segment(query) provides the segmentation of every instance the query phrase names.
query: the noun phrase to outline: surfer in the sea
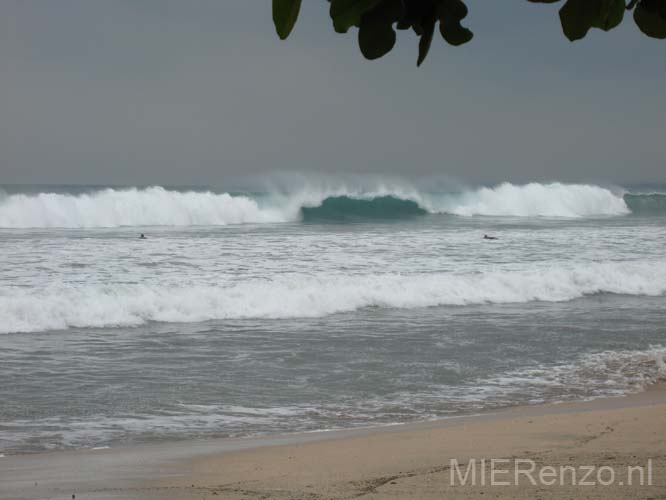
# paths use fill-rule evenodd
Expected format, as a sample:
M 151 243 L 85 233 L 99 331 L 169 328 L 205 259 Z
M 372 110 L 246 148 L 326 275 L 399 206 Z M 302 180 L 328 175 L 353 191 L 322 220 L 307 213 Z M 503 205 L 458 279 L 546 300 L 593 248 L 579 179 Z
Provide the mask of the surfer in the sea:
M 499 239 L 497 237 L 489 236 L 486 234 L 485 233 L 483 239 L 488 240 L 495 240 Z
M 139 239 L 147 239 L 145 235 L 146 234 L 141 233 Z

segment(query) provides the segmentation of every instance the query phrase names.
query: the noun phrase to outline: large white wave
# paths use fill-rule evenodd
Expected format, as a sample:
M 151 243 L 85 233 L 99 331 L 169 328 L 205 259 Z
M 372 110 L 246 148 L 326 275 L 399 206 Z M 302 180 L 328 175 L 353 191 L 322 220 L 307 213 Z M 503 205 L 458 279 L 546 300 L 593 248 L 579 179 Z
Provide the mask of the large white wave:
M 608 216 L 628 214 L 630 211 L 621 195 L 599 186 L 560 183 L 515 185 L 506 183 L 494 187 L 463 190 L 456 193 L 432 193 L 401 182 L 355 185 L 341 182 L 305 184 L 291 190 L 268 193 L 258 198 L 221 193 L 167 190 L 161 187 L 120 189 L 106 189 L 91 193 L 74 195 L 54 193 L 14 194 L 0 198 L 0 228 L 82 228 L 136 226 L 180 226 L 286 222 L 299 220 L 302 207 L 319 207 L 327 198 L 340 197 L 368 200 L 389 196 L 414 202 L 427 212 L 465 216 L 481 215 L 490 216 L 542 216 L 565 217 Z
M 150 321 L 171 322 L 195 322 L 217 319 L 318 317 L 368 307 L 397 308 L 415 308 L 442 305 L 461 305 L 491 303 L 519 303 L 533 301 L 568 301 L 588 294 L 605 293 L 657 296 L 666 294 L 666 262 L 608 262 L 602 263 L 546 267 L 520 271 L 500 271 L 468 274 L 440 273 L 433 274 L 333 275 L 318 276 L 294 275 L 267 280 L 249 280 L 245 282 L 175 286 L 171 284 L 137 285 L 111 284 L 107 286 L 91 285 L 54 285 L 38 290 L 27 290 L 15 287 L 0 288 L 0 333 L 27 332 L 83 327 L 137 326 Z
M 624 215 L 630 212 L 621 194 L 615 194 L 611 190 L 597 186 L 591 185 L 552 183 L 548 184 L 531 183 L 524 185 L 514 185 L 507 182 L 492 188 L 482 188 L 447 197 L 439 204 L 435 203 L 434 210 L 464 216 L 478 215 L 493 216 L 536 216 L 559 217 L 578 217 L 608 215 Z
M 256 201 L 246 196 L 233 196 L 227 193 L 218 194 L 211 192 L 183 192 L 165 189 L 161 187 L 152 187 L 144 189 L 106 189 L 92 193 L 74 195 L 54 193 L 40 193 L 35 195 L 13 194 L 0 201 L 0 227 L 13 228 L 50 228 L 54 227 L 73 228 L 136 226 L 173 226 L 218 225 L 250 223 L 282 222 L 286 220 L 282 212 L 269 208 L 261 209 Z

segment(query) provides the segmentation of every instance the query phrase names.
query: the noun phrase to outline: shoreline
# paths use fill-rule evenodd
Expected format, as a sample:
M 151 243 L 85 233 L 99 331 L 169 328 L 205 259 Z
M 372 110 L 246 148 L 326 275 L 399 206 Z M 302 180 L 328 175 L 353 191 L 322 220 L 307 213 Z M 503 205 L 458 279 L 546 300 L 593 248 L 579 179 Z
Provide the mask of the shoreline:
M 637 392 L 630 392 L 620 395 L 606 395 L 587 399 L 547 402 L 531 404 L 519 404 L 495 408 L 481 409 L 472 413 L 463 413 L 426 419 L 325 429 L 291 431 L 271 433 L 263 433 L 235 436 L 180 438 L 138 442 L 129 444 L 123 443 L 116 445 L 104 445 L 89 447 L 56 449 L 14 453 L 5 451 L 0 453 L 0 458 L 25 457 L 37 457 L 59 455 L 68 455 L 106 451 L 126 451 L 157 447 L 175 447 L 180 444 L 191 446 L 227 443 L 246 443 L 247 447 L 240 445 L 240 449 L 273 446 L 275 442 L 286 443 L 314 440 L 314 441 L 349 437 L 357 434 L 378 433 L 398 429 L 439 427 L 457 420 L 466 419 L 482 420 L 505 417 L 517 412 L 525 416 L 540 416 L 544 414 L 556 414 L 562 412 L 574 412 L 593 411 L 585 407 L 593 405 L 595 409 L 625 408 L 643 404 L 647 394 L 653 391 L 662 392 L 666 404 L 666 380 L 651 384 Z
M 263 491 L 263 498 L 300 498 L 320 490 L 314 498 L 338 498 L 336 490 L 347 491 L 342 498 L 359 485 L 376 477 L 395 476 L 395 484 L 416 478 L 420 471 L 436 468 L 441 481 L 450 458 L 465 460 L 475 457 L 502 458 L 523 455 L 530 456 L 559 448 L 567 449 L 575 457 L 588 450 L 579 445 L 615 438 L 623 441 L 621 448 L 596 451 L 639 458 L 666 453 L 666 442 L 661 438 L 661 448 L 650 447 L 650 443 L 659 443 L 659 439 L 646 439 L 645 432 L 650 429 L 650 435 L 666 435 L 666 383 L 649 386 L 645 391 L 618 397 L 517 407 L 427 421 L 339 430 L 306 432 L 267 436 L 187 440 L 133 445 L 114 448 L 71 450 L 0 457 L 0 497 L 4 499 L 70 498 L 73 493 L 79 498 L 105 499 L 136 498 L 251 498 L 245 494 L 250 490 Z M 638 423 L 639 427 L 616 434 L 617 421 Z M 666 494 L 666 473 L 658 477 L 661 486 L 646 487 L 645 491 L 659 489 Z M 654 465 L 660 472 L 666 465 L 666 460 L 660 459 Z M 440 484 L 442 494 L 447 488 L 447 484 Z M 411 498 L 426 498 L 425 492 Z M 475 486 L 465 489 L 479 493 Z M 367 494 L 377 495 L 377 487 Z M 507 488 L 496 493 L 509 493 Z

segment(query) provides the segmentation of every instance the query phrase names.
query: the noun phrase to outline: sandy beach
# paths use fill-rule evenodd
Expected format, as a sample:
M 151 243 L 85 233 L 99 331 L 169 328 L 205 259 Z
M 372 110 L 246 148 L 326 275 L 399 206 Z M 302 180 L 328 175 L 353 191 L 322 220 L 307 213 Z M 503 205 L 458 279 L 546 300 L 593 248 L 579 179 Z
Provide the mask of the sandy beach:
M 191 499 L 214 498 L 241 499 L 349 499 L 530 498 L 640 498 L 649 499 L 666 498 L 666 388 L 658 386 L 638 395 L 585 402 L 515 408 L 500 412 L 423 423 L 346 431 L 288 435 L 269 438 L 228 439 L 152 444 L 124 448 L 16 456 L 0 458 L 0 499 L 66 499 L 75 494 L 77 499 Z

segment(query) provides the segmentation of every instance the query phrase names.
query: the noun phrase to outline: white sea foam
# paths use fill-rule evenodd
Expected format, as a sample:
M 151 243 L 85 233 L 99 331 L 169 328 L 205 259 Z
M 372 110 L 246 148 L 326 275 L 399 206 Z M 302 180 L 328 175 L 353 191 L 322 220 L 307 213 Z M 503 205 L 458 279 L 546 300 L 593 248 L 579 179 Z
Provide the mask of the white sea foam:
M 183 192 L 168 190 L 161 187 L 152 187 L 145 189 L 108 189 L 88 194 L 73 195 L 50 193 L 42 193 L 35 195 L 13 194 L 0 201 L 0 227 L 13 228 L 50 228 L 54 227 L 81 228 L 131 226 L 172 226 L 219 225 L 251 223 L 282 222 L 286 220 L 283 214 L 271 208 L 261 209 L 257 201 L 245 196 L 232 196 L 226 193 L 218 194 L 210 192 Z
M 0 228 L 80 228 L 138 226 L 168 226 L 219 225 L 251 223 L 273 223 L 299 220 L 302 207 L 318 207 L 329 197 L 344 197 L 367 200 L 388 196 L 414 202 L 427 212 L 459 215 L 584 217 L 624 215 L 630 212 L 622 196 L 600 186 L 555 183 L 516 185 L 505 183 L 494 187 L 465 190 L 455 193 L 433 193 L 424 191 L 406 183 L 395 182 L 364 185 L 337 182 L 305 184 L 286 191 L 276 191 L 257 198 L 222 193 L 167 190 L 161 187 L 118 189 L 106 189 L 91 193 L 74 195 L 51 193 L 4 195 L 0 200 Z
M 228 436 L 265 433 L 269 429 L 274 431 L 295 430 L 300 426 L 306 427 L 318 413 L 317 409 L 310 406 L 290 406 L 260 409 L 235 407 L 223 405 L 209 405 L 207 409 L 187 408 L 185 413 L 131 414 L 107 416 L 89 415 L 84 419 L 70 419 L 55 417 L 36 419 L 19 419 L 4 423 L 8 431 L 6 445 L 8 450 L 17 449 L 42 449 L 87 448 L 96 451 L 110 449 L 112 443 L 124 440 L 129 436 L 148 436 L 153 439 L 161 437 L 208 435 L 212 433 Z M 288 427 L 296 423 L 296 429 Z M 39 445 L 35 447 L 35 441 L 40 441 Z
M 617 395 L 643 390 L 651 385 L 666 380 L 666 349 L 662 346 L 654 346 L 645 350 L 631 350 L 609 351 L 586 354 L 575 361 L 548 367 L 542 366 L 516 369 L 490 379 L 477 381 L 480 386 L 492 388 L 492 392 L 510 394 L 516 391 L 516 386 L 527 393 L 535 393 L 543 401 L 556 401 L 564 399 L 575 399 L 583 395 L 588 398 Z
M 251 279 L 214 285 L 186 285 L 146 284 L 80 285 L 52 285 L 40 289 L 0 288 L 0 333 L 27 332 L 83 327 L 108 327 L 141 325 L 149 321 L 172 322 L 195 322 L 217 319 L 318 317 L 368 307 L 397 308 L 415 308 L 442 305 L 461 305 L 491 303 L 519 303 L 533 301 L 568 301 L 588 294 L 605 293 L 656 296 L 666 293 L 666 262 L 608 262 L 561 266 L 534 267 L 520 271 L 489 271 L 481 273 L 387 274 L 363 275 L 292 275 L 270 279 Z
M 432 385 L 421 391 L 412 390 L 353 400 L 264 407 L 255 407 L 224 404 L 180 404 L 181 412 L 162 412 L 158 414 L 88 415 L 83 419 L 45 418 L 5 422 L 8 450 L 77 448 L 108 449 L 110 443 L 121 442 L 130 436 L 141 439 L 171 438 L 179 436 L 242 436 L 284 432 L 318 432 L 348 427 L 393 425 L 412 420 L 451 417 L 490 408 L 498 408 L 518 404 L 531 404 L 615 396 L 638 392 L 666 378 L 666 349 L 662 345 L 640 350 L 608 351 L 586 354 L 571 362 L 536 366 L 511 370 L 497 376 L 472 380 L 460 385 Z
M 599 186 L 555 183 L 546 184 L 532 183 L 522 186 L 504 183 L 492 188 L 482 188 L 446 198 L 440 203 L 435 203 L 431 210 L 465 216 L 477 215 L 496 216 L 537 216 L 560 217 L 581 217 L 599 215 L 624 215 L 630 212 L 622 196 Z

